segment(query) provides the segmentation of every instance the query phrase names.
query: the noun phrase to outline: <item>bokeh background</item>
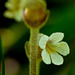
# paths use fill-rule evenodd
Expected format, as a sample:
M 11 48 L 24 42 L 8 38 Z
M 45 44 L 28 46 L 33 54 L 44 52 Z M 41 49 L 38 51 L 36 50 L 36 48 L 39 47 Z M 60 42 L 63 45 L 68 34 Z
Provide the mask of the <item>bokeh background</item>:
M 51 65 L 47 65 L 42 62 L 41 61 L 40 71 L 40 75 L 75 75 L 75 0 L 46 0 L 47 6 L 47 7 L 50 11 L 50 14 L 49 19 L 45 26 L 42 28 L 41 28 L 40 32 L 45 34 L 50 35 L 51 33 L 58 32 L 62 32 L 66 35 L 65 36 L 63 40 L 67 42 L 69 44 L 70 50 L 70 54 L 68 56 L 64 57 L 64 64 L 60 66 L 56 66 L 52 64 Z M 4 17 L 3 14 L 6 10 L 6 7 L 4 5 L 7 0 L 0 0 L 0 31 L 2 40 L 2 44 L 4 52 L 5 62 L 5 71 L 7 75 L 28 75 L 29 67 L 29 62 L 27 56 L 26 57 L 24 46 L 25 42 L 29 40 L 30 35 L 29 30 L 25 25 L 23 21 L 19 22 L 18 22 L 13 19 L 9 19 Z M 1 56 L 0 58 L 0 65 L 1 63 Z M 1 64 L 0 66 L 0 72 L 1 70 Z

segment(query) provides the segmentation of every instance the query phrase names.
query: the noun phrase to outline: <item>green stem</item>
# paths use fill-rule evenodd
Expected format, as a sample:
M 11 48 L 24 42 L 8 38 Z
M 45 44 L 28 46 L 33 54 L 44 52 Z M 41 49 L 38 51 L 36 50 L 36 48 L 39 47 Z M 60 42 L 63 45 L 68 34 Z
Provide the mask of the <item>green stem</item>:
M 39 60 L 37 60 L 37 62 L 36 66 L 37 64 L 36 68 L 36 72 L 37 74 L 35 75 L 39 75 L 40 69 L 40 65 L 41 61 Z
M 30 75 L 37 75 L 37 70 L 36 72 L 37 67 L 36 69 L 37 64 L 36 66 L 37 56 L 37 52 L 38 46 L 37 48 L 38 43 L 38 39 L 39 29 L 37 28 L 33 28 L 35 29 L 31 29 L 30 33 L 31 31 L 30 40 L 30 67 L 29 65 L 30 71 Z
M 4 57 L 2 46 L 2 45 L 1 41 L 2 43 L 1 38 L 1 34 L 0 36 L 0 54 L 1 52 L 0 56 L 1 54 L 2 66 L 2 75 L 5 75 L 5 68 Z

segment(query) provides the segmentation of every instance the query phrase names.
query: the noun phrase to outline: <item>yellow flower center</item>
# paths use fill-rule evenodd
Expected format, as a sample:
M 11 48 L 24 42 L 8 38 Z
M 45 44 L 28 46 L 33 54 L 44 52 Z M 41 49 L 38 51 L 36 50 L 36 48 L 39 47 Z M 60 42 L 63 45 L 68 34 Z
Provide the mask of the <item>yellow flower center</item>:
M 51 51 L 54 52 L 56 52 L 56 50 L 54 50 L 51 46 L 51 44 L 47 43 L 46 45 L 46 49 L 49 54 L 50 55 L 51 55 Z

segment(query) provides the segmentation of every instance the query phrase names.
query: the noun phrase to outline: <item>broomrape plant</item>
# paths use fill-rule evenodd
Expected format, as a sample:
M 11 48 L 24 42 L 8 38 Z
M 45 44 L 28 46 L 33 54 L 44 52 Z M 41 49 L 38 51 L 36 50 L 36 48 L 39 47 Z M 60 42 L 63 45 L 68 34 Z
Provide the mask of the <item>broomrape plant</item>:
M 15 1 L 10 0 L 6 3 L 6 7 L 8 8 L 8 12 L 7 10 L 4 14 L 6 17 L 13 18 L 18 21 L 21 21 L 23 19 L 25 23 L 25 24 L 30 30 L 30 38 L 29 42 L 26 43 L 25 46 L 26 53 L 29 59 L 29 71 L 30 69 L 29 74 L 32 75 L 39 75 L 39 70 L 40 62 L 42 59 L 44 63 L 47 64 L 51 64 L 51 62 L 56 65 L 60 65 L 63 64 L 63 60 L 64 61 L 62 56 L 61 55 L 65 56 L 69 54 L 70 52 L 70 51 L 69 47 L 67 43 L 63 41 L 62 40 L 64 36 L 64 33 L 60 32 L 54 33 L 50 36 L 49 36 L 42 34 L 39 33 L 41 27 L 42 28 L 44 26 L 48 19 L 50 12 L 48 9 L 47 11 L 46 2 L 42 0 L 13 0 Z

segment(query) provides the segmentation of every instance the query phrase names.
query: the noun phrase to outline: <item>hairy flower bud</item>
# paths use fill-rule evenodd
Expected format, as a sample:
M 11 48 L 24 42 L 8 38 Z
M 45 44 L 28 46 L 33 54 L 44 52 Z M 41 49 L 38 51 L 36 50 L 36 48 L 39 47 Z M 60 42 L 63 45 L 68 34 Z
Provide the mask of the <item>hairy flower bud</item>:
M 24 11 L 24 20 L 26 24 L 29 28 L 35 28 L 40 27 L 38 28 L 42 27 L 47 20 L 49 13 L 47 9 L 46 10 L 46 6 L 45 2 L 39 1 L 40 0 L 32 2 L 28 5 L 27 6 Z

